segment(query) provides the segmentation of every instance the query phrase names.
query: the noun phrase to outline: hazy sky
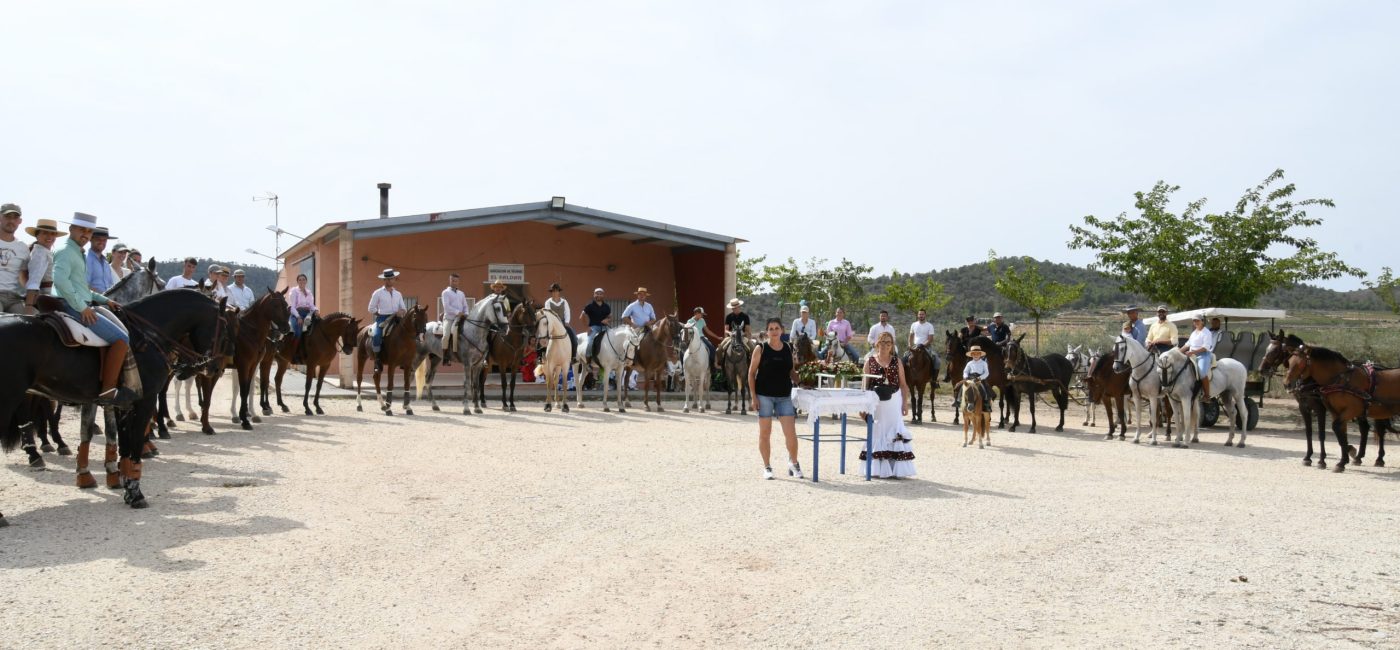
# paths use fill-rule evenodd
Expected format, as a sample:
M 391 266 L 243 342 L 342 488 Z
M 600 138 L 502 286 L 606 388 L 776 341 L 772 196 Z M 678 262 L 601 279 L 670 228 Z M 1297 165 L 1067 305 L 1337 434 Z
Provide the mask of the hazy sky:
M 1313 237 L 1368 271 L 1394 262 L 1394 247 L 1374 231 L 1398 224 L 1389 194 L 1400 174 L 1397 137 L 1400 3 L 1388 2 L 696 2 L 204 3 L 6 2 L 0 11 L 6 47 L 0 57 L 0 200 L 21 203 L 27 220 L 91 211 L 126 241 L 161 259 L 194 254 L 256 262 L 246 248 L 272 253 L 271 210 L 250 198 L 269 189 L 281 195 L 283 228 L 306 235 L 323 222 L 377 216 L 377 181 L 392 181 L 391 213 L 397 215 L 536 201 L 563 194 L 571 203 L 742 237 L 744 255 L 848 257 L 887 270 L 920 271 L 984 260 L 987 249 L 1084 264 L 1089 254 L 1065 249 L 1069 225 L 1088 213 L 1107 217 L 1132 208 L 1132 193 L 1162 179 L 1184 186 L 1179 201 L 1205 196 L 1218 211 L 1279 166 L 1306 196 L 1329 196 L 1339 203 Z M 1357 280 L 1327 284 L 1355 289 Z

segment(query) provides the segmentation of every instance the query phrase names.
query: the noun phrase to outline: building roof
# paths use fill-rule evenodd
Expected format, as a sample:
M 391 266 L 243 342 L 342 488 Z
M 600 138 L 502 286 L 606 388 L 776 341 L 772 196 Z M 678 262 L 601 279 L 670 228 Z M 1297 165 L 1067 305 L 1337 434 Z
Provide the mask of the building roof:
M 554 208 L 549 201 L 384 218 L 328 223 L 317 230 L 308 240 L 315 241 L 328 237 L 339 227 L 347 229 L 355 239 L 405 235 L 471 227 L 532 221 L 552 225 L 558 230 L 574 230 L 594 234 L 599 238 L 612 237 L 629 240 L 636 245 L 658 245 L 673 248 L 689 248 L 725 250 L 727 246 L 746 241 L 737 238 L 565 203 L 563 208 Z M 299 245 L 284 251 L 283 258 L 292 255 Z
M 1233 308 L 1208 307 L 1170 314 L 1167 320 L 1174 323 L 1188 321 L 1198 317 L 1205 319 L 1216 317 L 1239 320 L 1258 320 L 1281 319 L 1287 318 L 1286 310 L 1268 309 L 1247 309 Z

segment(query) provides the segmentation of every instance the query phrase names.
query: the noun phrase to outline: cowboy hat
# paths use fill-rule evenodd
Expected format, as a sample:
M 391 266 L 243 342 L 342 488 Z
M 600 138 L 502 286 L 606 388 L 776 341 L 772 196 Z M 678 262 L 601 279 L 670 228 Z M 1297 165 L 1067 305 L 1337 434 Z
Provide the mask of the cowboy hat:
M 108 229 L 105 227 L 95 227 L 91 237 L 102 237 L 114 240 L 118 239 L 118 238 L 111 236 Z
M 381 279 L 391 279 L 396 277 L 401 274 L 395 270 L 391 268 L 387 268 L 378 276 L 380 280 Z
M 57 228 L 57 221 L 50 219 L 39 219 L 35 226 L 25 227 L 25 232 L 31 236 L 37 236 L 37 233 L 41 232 L 54 234 L 59 237 L 66 236 L 66 233 L 60 232 Z
M 79 212 L 75 212 L 73 217 L 69 224 L 73 226 L 91 229 L 97 229 L 97 219 L 95 216 Z
M 554 291 L 561 291 L 562 293 L 562 288 L 558 282 L 553 282 L 548 286 L 547 291 L 553 292 Z
M 734 298 L 729 301 L 727 307 L 732 308 L 740 307 L 745 303 L 737 298 Z
M 505 289 L 507 285 L 499 279 L 495 279 L 497 280 L 493 280 L 489 287 L 494 290 L 497 289 Z
M 1122 310 L 1122 313 L 1127 313 L 1136 311 L 1140 311 L 1136 305 L 1129 305 Z
M 645 287 L 638 287 L 635 293 L 649 293 L 648 289 Z
M 985 353 L 980 346 L 972 346 L 968 352 L 968 356 L 975 358 L 979 358 L 985 356 Z
M 0 206 L 0 215 L 12 213 L 18 215 L 22 215 L 22 209 L 16 204 L 10 203 L 6 203 Z

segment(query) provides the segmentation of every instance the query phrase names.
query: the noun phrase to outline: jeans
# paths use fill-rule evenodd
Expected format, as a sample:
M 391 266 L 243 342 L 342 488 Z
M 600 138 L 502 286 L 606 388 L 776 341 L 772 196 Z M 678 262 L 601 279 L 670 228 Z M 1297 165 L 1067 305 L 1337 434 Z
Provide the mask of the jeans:
M 786 396 L 782 397 L 774 397 L 758 395 L 759 407 L 758 418 L 787 417 L 795 417 L 796 413 L 795 408 L 790 397 Z
M 1200 378 L 1210 378 L 1211 363 L 1213 358 L 1213 352 L 1206 351 L 1199 354 L 1194 358 Z
M 120 341 L 129 342 L 129 338 L 126 332 L 120 327 L 108 320 L 101 313 L 97 313 L 97 320 L 92 324 L 86 326 L 97 336 L 110 344 Z M 62 307 L 65 313 L 81 322 L 81 314 L 73 309 L 65 301 Z
M 293 333 L 296 338 L 300 338 L 303 332 L 303 328 L 302 324 L 303 320 L 310 315 L 310 308 L 299 308 L 290 316 L 289 320 Z
M 383 331 L 385 327 L 383 323 L 395 315 L 392 314 L 376 314 L 374 317 L 375 327 L 373 328 L 372 349 L 377 353 L 380 351 L 383 339 Z
M 841 345 L 845 351 L 849 361 L 856 363 L 860 363 L 860 356 L 849 342 L 847 342 Z M 818 351 L 818 358 L 825 358 L 828 347 L 827 345 L 823 345 Z

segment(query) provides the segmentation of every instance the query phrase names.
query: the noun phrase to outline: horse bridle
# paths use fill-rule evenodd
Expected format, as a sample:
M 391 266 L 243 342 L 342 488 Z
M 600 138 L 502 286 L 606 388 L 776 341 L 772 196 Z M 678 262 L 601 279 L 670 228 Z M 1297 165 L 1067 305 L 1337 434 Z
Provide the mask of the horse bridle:
M 1121 363 L 1129 368 L 1125 371 L 1114 371 L 1117 372 L 1128 372 L 1132 381 L 1139 383 L 1149 375 L 1151 370 L 1140 377 L 1136 376 L 1136 372 L 1137 368 L 1148 365 L 1154 362 L 1157 359 L 1149 352 L 1146 359 L 1141 363 L 1134 365 L 1128 360 L 1126 355 L 1127 343 L 1121 338 L 1115 342 L 1113 350 L 1116 357 L 1115 364 Z M 1123 354 L 1117 354 L 1121 348 Z
M 145 318 L 127 309 L 120 309 L 122 316 L 143 328 L 141 334 L 146 341 L 157 348 L 164 359 L 175 358 L 170 368 L 173 372 L 184 374 L 200 371 L 218 359 L 216 352 L 222 334 L 223 324 L 222 314 L 216 314 L 215 320 L 214 333 L 211 339 L 209 352 L 201 354 L 166 334 Z M 190 360 L 185 363 L 179 362 L 182 358 Z
M 1195 366 L 1194 362 L 1188 357 L 1186 362 L 1175 374 L 1169 381 L 1166 376 L 1167 372 L 1167 368 L 1161 368 L 1162 376 L 1162 385 L 1165 390 L 1170 391 L 1185 372 L 1187 368 Z

